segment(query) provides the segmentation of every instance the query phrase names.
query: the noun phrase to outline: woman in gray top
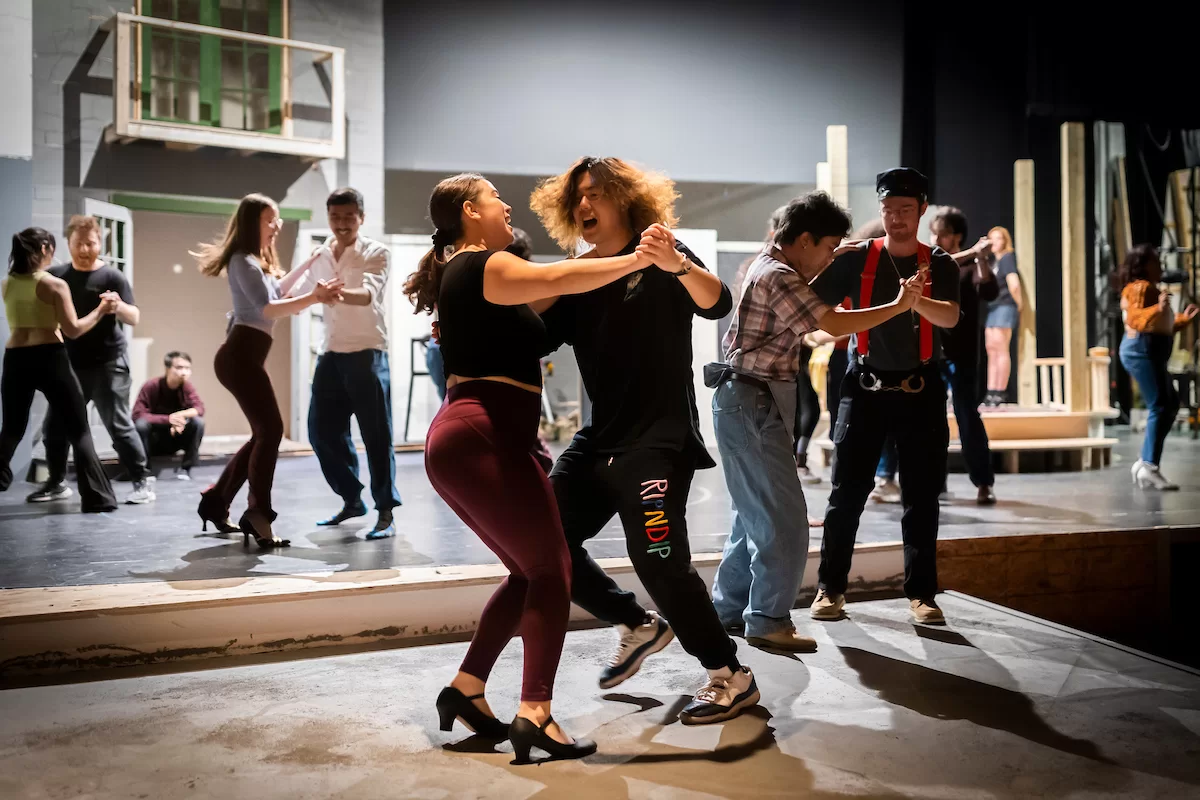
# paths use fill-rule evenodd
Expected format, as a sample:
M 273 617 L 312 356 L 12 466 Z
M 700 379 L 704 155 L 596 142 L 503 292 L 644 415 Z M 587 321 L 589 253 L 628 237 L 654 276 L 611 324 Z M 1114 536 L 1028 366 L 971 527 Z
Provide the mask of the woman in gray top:
M 202 245 L 197 256 L 203 274 L 216 277 L 227 271 L 233 304 L 226 339 L 216 353 L 214 365 L 218 380 L 235 398 L 251 426 L 251 438 L 229 462 L 217 482 L 203 493 L 198 512 L 205 527 L 212 521 L 220 532 L 242 532 L 245 546 L 252 534 L 261 549 L 288 546 L 291 541 L 275 537 L 270 526 L 276 516 L 271 504 L 271 490 L 279 446 L 283 433 L 283 421 L 265 363 L 271 346 L 274 321 L 320 303 L 332 303 L 340 301 L 341 280 L 320 282 L 311 292 L 293 297 L 288 294 L 304 270 L 296 270 L 283 279 L 274 243 L 283 224 L 276 203 L 265 195 L 251 194 L 242 199 L 221 241 Z M 229 523 L 229 510 L 234 497 L 248 478 L 249 484 L 248 507 L 237 527 Z

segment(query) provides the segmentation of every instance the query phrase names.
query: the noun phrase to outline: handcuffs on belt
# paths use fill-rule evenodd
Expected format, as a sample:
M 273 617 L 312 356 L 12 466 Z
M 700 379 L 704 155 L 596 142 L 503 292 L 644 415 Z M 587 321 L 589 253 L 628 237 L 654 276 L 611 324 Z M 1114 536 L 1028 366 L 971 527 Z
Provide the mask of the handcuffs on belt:
M 868 392 L 891 391 L 899 391 L 912 394 L 920 393 L 925 388 L 925 380 L 923 375 L 918 374 L 906 376 L 897 386 L 885 386 L 880 378 L 873 373 L 860 370 L 858 374 L 858 381 L 861 388 Z M 917 383 L 913 385 L 914 378 Z

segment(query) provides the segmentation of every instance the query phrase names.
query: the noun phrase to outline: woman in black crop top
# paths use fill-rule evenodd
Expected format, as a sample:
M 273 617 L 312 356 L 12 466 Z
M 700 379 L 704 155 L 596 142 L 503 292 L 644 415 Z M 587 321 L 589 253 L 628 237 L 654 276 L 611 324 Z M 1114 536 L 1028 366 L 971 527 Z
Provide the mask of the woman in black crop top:
M 553 683 L 565 635 L 570 603 L 570 560 L 553 491 L 532 453 L 539 422 L 544 325 L 529 304 L 552 297 L 588 292 L 666 258 L 672 248 L 668 231 L 656 225 L 646 230 L 635 254 L 536 265 L 502 250 L 513 240 L 509 208 L 492 184 L 478 174 L 463 174 L 440 181 L 430 197 L 430 217 L 436 227 L 432 248 L 408 280 L 404 290 L 420 311 L 436 312 L 448 386 L 446 401 L 431 424 L 424 449 L 427 474 L 439 495 L 500 559 L 511 572 L 486 605 L 459 673 L 438 697 L 437 706 L 443 731 L 458 717 L 480 735 L 511 739 L 518 759 L 525 762 L 533 745 L 559 758 L 578 758 L 596 751 L 594 742 L 573 739 L 553 722 L 550 712 Z M 524 642 L 523 686 L 519 711 L 511 726 L 498 722 L 484 698 L 486 680 L 503 647 L 519 632 Z M 442 257 L 448 247 L 454 255 L 446 262 Z

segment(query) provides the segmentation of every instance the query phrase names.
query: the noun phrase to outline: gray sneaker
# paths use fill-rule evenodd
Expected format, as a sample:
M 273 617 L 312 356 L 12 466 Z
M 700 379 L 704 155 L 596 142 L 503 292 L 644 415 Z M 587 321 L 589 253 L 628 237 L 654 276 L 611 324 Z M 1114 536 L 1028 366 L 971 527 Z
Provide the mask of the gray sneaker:
M 63 482 L 53 483 L 47 482 L 26 497 L 26 503 L 39 503 L 50 502 L 68 499 L 73 495 L 72 489 Z
M 133 485 L 133 490 L 125 499 L 125 504 L 147 504 L 155 501 L 156 497 L 153 487 L 153 479 L 148 478 L 139 481 L 135 481 Z

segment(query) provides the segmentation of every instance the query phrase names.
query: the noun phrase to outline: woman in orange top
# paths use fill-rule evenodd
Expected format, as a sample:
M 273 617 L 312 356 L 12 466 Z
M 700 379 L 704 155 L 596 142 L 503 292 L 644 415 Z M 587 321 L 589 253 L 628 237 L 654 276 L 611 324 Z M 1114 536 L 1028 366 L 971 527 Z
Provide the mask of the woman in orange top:
M 1120 362 L 1138 385 L 1149 412 L 1141 456 L 1131 469 L 1133 483 L 1143 489 L 1172 490 L 1180 488 L 1166 479 L 1159 469 L 1163 446 L 1179 408 L 1180 401 L 1167 369 L 1175 333 L 1197 316 L 1197 307 L 1191 304 L 1180 314 L 1172 314 L 1169 293 L 1160 291 L 1158 285 L 1163 273 L 1156 249 L 1146 243 L 1131 249 L 1120 269 L 1119 279 L 1122 286 L 1121 303 L 1126 333 L 1119 349 Z

